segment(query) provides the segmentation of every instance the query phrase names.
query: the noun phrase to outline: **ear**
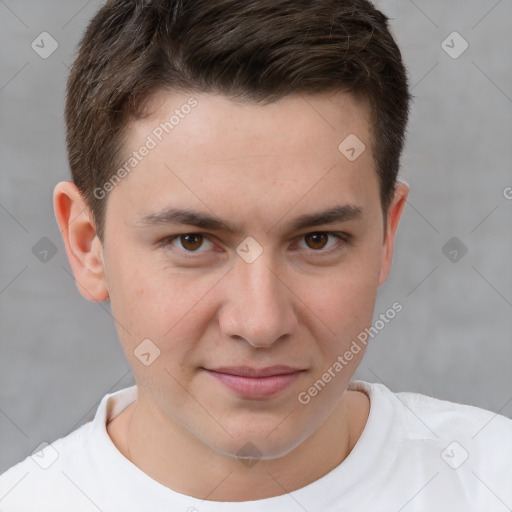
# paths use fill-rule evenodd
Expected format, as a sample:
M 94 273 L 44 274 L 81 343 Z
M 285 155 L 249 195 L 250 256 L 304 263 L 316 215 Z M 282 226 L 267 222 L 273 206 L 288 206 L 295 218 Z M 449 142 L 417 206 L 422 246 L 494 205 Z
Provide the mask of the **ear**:
M 102 246 L 96 234 L 96 230 L 92 215 L 77 187 L 71 182 L 66 181 L 58 184 L 55 188 L 53 197 L 55 214 L 61 231 L 67 255 L 73 271 L 78 289 L 85 298 L 91 301 L 98 302 L 105 301 L 109 297 L 104 268 Z
M 382 250 L 381 265 L 379 277 L 379 286 L 385 282 L 390 272 L 392 261 L 396 234 L 401 217 L 406 204 L 410 188 L 406 182 L 398 182 L 396 186 L 393 198 L 387 212 L 387 223 Z

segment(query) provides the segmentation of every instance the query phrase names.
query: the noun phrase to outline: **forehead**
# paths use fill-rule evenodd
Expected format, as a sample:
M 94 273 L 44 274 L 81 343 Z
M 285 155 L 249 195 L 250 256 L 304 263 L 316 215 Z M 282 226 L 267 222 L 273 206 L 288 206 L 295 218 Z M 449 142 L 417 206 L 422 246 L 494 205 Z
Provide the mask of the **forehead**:
M 160 91 L 148 103 L 149 116 L 129 123 L 124 143 L 125 161 L 138 159 L 111 196 L 122 196 L 132 205 L 133 215 L 147 215 L 150 203 L 152 212 L 171 206 L 187 206 L 192 202 L 204 208 L 210 204 L 214 210 L 223 209 L 226 215 L 248 213 L 259 216 L 265 208 L 284 211 L 299 200 L 306 209 L 309 203 L 352 204 L 364 202 L 377 193 L 377 180 L 371 149 L 369 111 L 367 105 L 344 93 L 288 96 L 272 104 L 241 103 L 217 94 L 179 94 Z
M 169 142 L 174 139 L 191 146 L 202 145 L 202 150 L 221 160 L 226 153 L 233 154 L 242 151 L 247 155 L 247 149 L 256 142 L 264 141 L 267 149 L 284 151 L 295 145 L 294 149 L 298 154 L 311 150 L 310 144 L 304 145 L 304 138 L 308 141 L 316 139 L 317 146 L 320 139 L 325 142 L 319 145 L 319 151 L 338 149 L 339 142 L 350 135 L 357 135 L 369 143 L 370 121 L 369 109 L 366 101 L 344 92 L 327 92 L 312 94 L 292 94 L 268 104 L 235 100 L 220 94 L 196 94 L 174 93 L 161 90 L 145 101 L 147 116 L 142 119 L 132 120 L 128 125 L 126 140 L 130 143 L 139 142 L 150 133 L 159 144 Z

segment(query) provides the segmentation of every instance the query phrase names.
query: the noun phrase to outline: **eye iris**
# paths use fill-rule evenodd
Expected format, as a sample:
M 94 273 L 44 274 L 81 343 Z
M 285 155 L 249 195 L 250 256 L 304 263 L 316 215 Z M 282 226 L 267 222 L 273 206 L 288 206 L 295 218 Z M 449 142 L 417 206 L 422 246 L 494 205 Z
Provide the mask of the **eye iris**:
M 306 238 L 306 242 L 310 248 L 315 249 L 322 249 L 326 244 L 328 239 L 328 235 L 325 233 L 313 233 L 306 235 L 305 240 Z
M 181 235 L 181 239 L 182 245 L 186 250 L 194 251 L 200 247 L 202 243 L 203 239 L 202 235 L 198 234 L 187 234 L 185 235 Z

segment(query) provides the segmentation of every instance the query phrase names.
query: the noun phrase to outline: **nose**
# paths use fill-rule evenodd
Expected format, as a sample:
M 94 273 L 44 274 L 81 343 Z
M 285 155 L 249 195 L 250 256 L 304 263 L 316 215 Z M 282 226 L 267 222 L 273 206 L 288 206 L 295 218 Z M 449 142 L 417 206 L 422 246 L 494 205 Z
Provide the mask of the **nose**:
M 225 281 L 225 300 L 220 309 L 219 320 L 221 331 L 229 337 L 242 339 L 255 347 L 269 347 L 279 340 L 293 334 L 297 326 L 296 305 L 293 293 L 289 288 L 289 284 L 278 268 L 274 265 L 262 254 L 256 261 L 249 263 L 239 259 Z

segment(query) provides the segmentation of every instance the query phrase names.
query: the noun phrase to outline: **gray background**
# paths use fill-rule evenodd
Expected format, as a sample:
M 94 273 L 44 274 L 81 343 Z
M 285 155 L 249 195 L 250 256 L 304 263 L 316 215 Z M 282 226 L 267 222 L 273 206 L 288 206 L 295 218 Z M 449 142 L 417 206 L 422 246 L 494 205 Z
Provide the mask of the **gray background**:
M 389 0 L 375 3 L 393 18 L 392 26 L 408 67 L 415 100 L 412 109 L 407 146 L 402 162 L 402 176 L 412 189 L 398 236 L 394 267 L 389 281 L 381 288 L 375 312 L 376 317 L 396 301 L 403 303 L 403 311 L 373 339 L 356 377 L 375 382 L 382 382 L 395 391 L 412 391 L 485 408 L 512 417 L 512 271 L 512 203 L 503 193 L 512 183 L 512 86 L 510 61 L 512 0 L 431 0 L 427 1 Z M 1 175 L 0 202 L 1 256 L 0 282 L 1 340 L 0 369 L 0 473 L 29 454 L 43 441 L 51 442 L 91 419 L 103 395 L 135 383 L 118 341 L 108 305 L 86 302 L 76 289 L 53 212 L 51 191 L 58 181 L 69 178 L 64 142 L 63 105 L 66 77 L 75 47 L 85 26 L 102 2 L 95 0 L 0 0 L 0 157 Z M 42 31 L 50 32 L 60 46 L 48 59 L 42 59 L 30 46 Z M 468 50 L 455 60 L 440 45 L 455 30 L 470 44 Z M 454 264 L 441 249 L 454 236 L 468 248 L 467 254 Z M 51 240 L 58 252 L 45 263 L 33 255 L 33 248 L 43 236 Z

